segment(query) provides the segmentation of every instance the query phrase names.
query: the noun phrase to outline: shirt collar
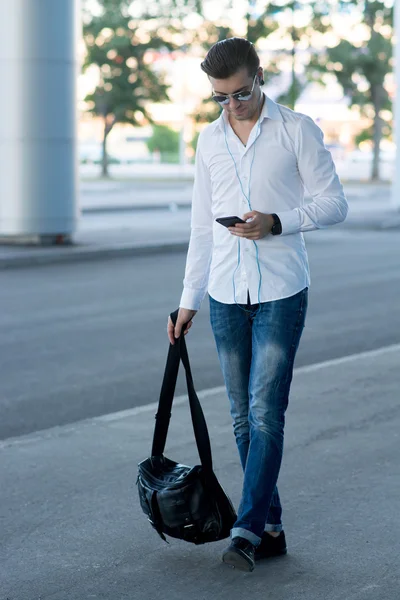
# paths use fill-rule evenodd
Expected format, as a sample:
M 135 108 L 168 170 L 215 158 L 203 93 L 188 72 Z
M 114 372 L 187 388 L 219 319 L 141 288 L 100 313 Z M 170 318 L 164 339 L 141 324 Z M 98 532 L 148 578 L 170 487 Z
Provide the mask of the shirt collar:
M 261 113 L 261 121 L 267 118 L 278 121 L 284 121 L 278 105 L 263 92 L 264 98 L 264 102 L 263 107 Z M 225 111 L 223 109 L 217 121 L 220 130 L 224 131 L 224 124 L 223 119 L 225 122 L 225 124 L 228 124 L 228 117 Z

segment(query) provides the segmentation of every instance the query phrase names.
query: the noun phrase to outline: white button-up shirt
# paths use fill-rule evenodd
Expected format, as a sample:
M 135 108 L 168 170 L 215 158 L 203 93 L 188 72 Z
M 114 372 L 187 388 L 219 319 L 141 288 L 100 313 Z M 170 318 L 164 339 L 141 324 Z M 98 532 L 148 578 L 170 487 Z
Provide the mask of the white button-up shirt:
M 245 147 L 231 127 L 224 110 L 218 119 L 206 127 L 200 134 L 197 147 L 191 221 L 191 234 L 187 258 L 183 292 L 179 307 L 198 310 L 207 291 L 217 301 L 228 304 L 237 303 L 246 304 L 248 291 L 251 303 L 266 302 L 289 297 L 310 285 L 308 258 L 302 232 L 324 228 L 343 221 L 347 216 L 348 205 L 330 153 L 324 146 L 322 132 L 312 119 L 276 103 L 266 96 L 260 117 L 253 128 Z M 276 213 L 282 222 L 282 234 L 274 236 L 270 234 L 256 242 L 232 235 L 228 229 L 216 222 L 216 218 L 236 215 L 240 217 L 252 209 L 266 214 Z M 250 206 L 240 186 L 233 159 L 245 193 L 250 192 Z M 304 203 L 305 187 L 313 199 L 310 203 Z

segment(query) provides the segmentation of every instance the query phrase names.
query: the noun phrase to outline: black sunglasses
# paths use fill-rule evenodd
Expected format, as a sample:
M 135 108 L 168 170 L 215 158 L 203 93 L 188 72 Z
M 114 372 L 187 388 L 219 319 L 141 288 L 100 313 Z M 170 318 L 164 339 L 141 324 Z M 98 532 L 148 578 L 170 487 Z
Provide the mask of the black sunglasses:
M 254 78 L 252 87 L 250 91 L 246 90 L 231 94 L 221 95 L 217 95 L 213 93 L 212 98 L 213 100 L 221 105 L 225 105 L 229 104 L 230 98 L 232 98 L 237 101 L 248 101 L 251 99 L 254 89 L 257 73 Z

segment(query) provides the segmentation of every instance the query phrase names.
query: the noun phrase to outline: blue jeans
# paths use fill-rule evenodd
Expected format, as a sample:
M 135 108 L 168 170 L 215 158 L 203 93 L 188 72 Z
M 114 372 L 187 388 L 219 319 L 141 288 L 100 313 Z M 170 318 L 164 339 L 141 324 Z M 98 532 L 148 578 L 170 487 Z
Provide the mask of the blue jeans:
M 232 538 L 236 536 L 244 537 L 256 546 L 260 543 L 263 531 L 273 531 L 278 532 L 282 530 L 282 509 L 277 486 L 283 451 L 285 414 L 287 407 L 294 360 L 304 326 L 309 290 L 306 288 L 293 296 L 280 300 L 254 305 L 223 304 L 210 297 L 210 319 L 225 383 L 231 407 L 235 437 L 244 474 L 243 490 L 236 523 L 231 532 Z M 260 305 L 260 310 L 257 315 L 247 313 L 242 309 L 257 311 Z

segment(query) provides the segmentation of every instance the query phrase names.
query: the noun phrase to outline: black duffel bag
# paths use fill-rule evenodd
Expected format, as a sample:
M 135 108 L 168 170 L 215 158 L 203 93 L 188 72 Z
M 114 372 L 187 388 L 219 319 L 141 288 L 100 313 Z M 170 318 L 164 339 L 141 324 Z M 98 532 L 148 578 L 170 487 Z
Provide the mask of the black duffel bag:
M 183 330 L 180 337 L 169 349 L 156 418 L 151 457 L 139 463 L 137 482 L 140 504 L 149 521 L 164 541 L 167 541 L 164 534 L 196 544 L 202 544 L 227 538 L 236 519 L 236 513 L 230 500 L 221 486 L 213 470 L 211 448 L 207 427 L 203 412 L 194 387 Z M 184 364 L 192 422 L 201 464 L 194 466 L 188 466 L 172 461 L 163 455 L 167 436 L 180 361 Z M 176 325 L 178 310 L 170 315 Z

